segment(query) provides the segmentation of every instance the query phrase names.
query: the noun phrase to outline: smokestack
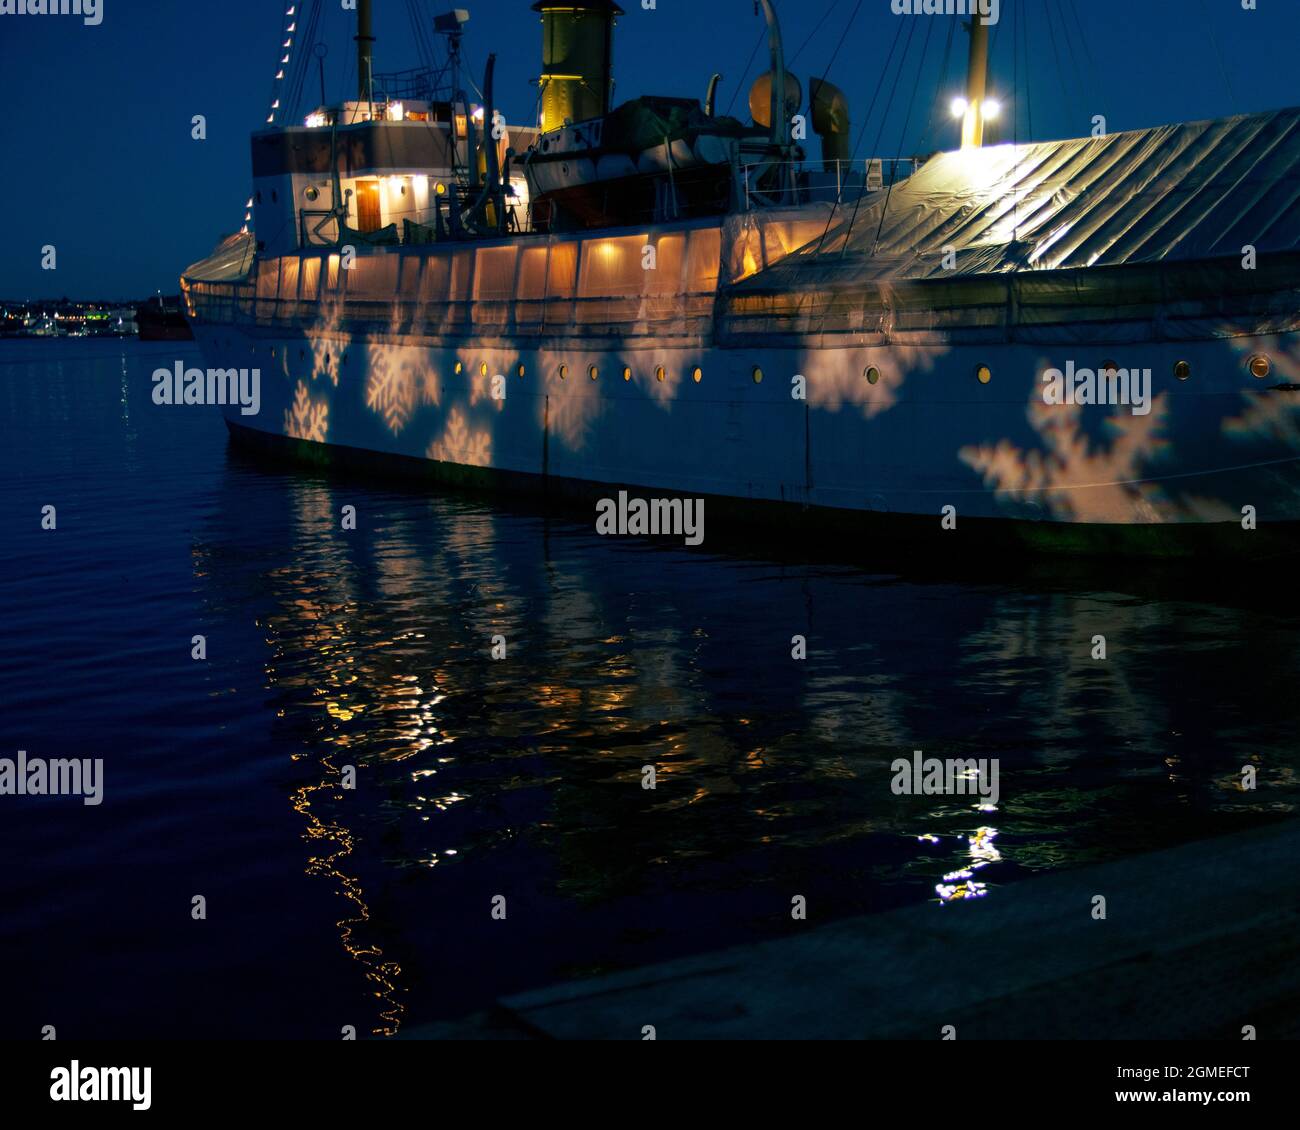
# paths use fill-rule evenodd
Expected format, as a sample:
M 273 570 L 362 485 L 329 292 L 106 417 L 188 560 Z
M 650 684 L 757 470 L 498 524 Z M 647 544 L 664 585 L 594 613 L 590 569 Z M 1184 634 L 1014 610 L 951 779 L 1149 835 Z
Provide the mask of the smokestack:
M 613 86 L 612 63 L 613 31 L 617 17 L 625 12 L 614 0 L 538 0 L 531 9 L 540 13 L 543 27 L 543 66 L 540 78 L 542 111 L 540 125 L 543 132 L 561 128 L 566 120 L 575 122 L 604 117 L 610 110 Z
M 355 38 L 357 43 L 358 72 L 359 92 L 357 100 L 368 103 L 373 101 L 373 46 L 374 42 L 372 16 L 372 0 L 358 0 L 358 32 Z

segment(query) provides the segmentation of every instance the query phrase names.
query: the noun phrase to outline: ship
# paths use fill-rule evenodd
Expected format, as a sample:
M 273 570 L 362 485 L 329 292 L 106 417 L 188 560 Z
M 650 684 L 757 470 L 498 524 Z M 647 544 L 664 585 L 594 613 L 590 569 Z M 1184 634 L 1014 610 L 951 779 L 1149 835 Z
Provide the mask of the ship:
M 539 0 L 542 47 L 537 124 L 510 127 L 493 103 L 494 56 L 475 102 L 457 79 L 440 96 L 431 81 L 375 76 L 371 3 L 357 4 L 358 97 L 253 134 L 251 222 L 181 277 L 185 314 L 212 370 L 260 369 L 261 411 L 224 409 L 234 443 L 330 467 L 392 470 L 475 490 L 530 493 L 573 506 L 621 496 L 704 500 L 710 522 L 862 547 L 917 546 L 930 553 L 1038 551 L 1145 556 L 1292 553 L 1300 495 L 1300 109 L 1285 109 L 1057 141 L 984 144 L 993 105 L 986 26 L 972 19 L 960 148 L 909 162 L 851 155 L 845 95 L 825 79 L 803 86 L 788 69 L 774 0 L 761 0 L 769 65 L 749 94 L 749 122 L 717 113 L 714 75 L 705 98 L 647 95 L 613 105 L 614 38 L 623 10 L 611 0 Z M 454 63 L 469 14 L 460 8 L 437 21 Z M 821 139 L 821 154 L 809 155 L 803 124 Z
M 193 340 L 193 334 L 180 296 L 164 297 L 157 294 L 134 310 L 134 321 L 139 341 L 160 341 Z

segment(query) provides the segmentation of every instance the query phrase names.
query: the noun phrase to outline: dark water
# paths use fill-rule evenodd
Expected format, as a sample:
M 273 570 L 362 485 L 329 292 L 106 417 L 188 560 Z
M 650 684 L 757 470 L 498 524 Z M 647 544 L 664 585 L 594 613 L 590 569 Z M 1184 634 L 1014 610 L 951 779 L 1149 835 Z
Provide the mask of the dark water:
M 460 1016 L 512 991 L 791 931 L 791 897 L 805 895 L 813 922 L 949 897 L 986 896 L 1023 877 L 1232 830 L 1291 812 L 1300 796 L 1293 722 L 1300 629 L 1287 575 L 1261 567 L 1239 576 L 1206 565 L 1172 578 L 1139 566 L 965 583 L 598 539 L 591 527 L 450 495 L 356 484 L 254 465 L 232 451 L 212 410 L 152 406 L 149 373 L 188 355 L 171 344 L 0 342 L 0 669 L 3 703 L 0 757 L 103 757 L 105 803 L 89 808 L 70 798 L 1 797 L 0 1037 L 79 1036 L 337 1037 L 347 1023 L 363 1034 Z M 930 756 L 1000 758 L 1000 805 L 981 812 L 971 797 L 897 798 L 889 762 L 918 748 Z M 1244 763 L 1260 766 L 1258 792 L 1236 788 Z M 807 662 L 790 659 L 793 635 L 809 638 Z M 340 530 L 342 506 L 357 506 L 358 530 Z M 44 505 L 57 506 L 57 531 L 39 528 Z M 1093 636 L 1107 636 L 1109 660 L 1091 659 Z M 207 636 L 207 661 L 191 659 L 191 638 Z M 658 790 L 640 788 L 646 764 L 659 768 Z M 339 787 L 342 767 L 356 766 L 356 791 Z M 507 897 L 507 920 L 490 917 L 495 895 Z M 207 920 L 191 919 L 193 896 L 207 899 Z M 506 637 L 507 659 L 491 658 L 496 635 Z

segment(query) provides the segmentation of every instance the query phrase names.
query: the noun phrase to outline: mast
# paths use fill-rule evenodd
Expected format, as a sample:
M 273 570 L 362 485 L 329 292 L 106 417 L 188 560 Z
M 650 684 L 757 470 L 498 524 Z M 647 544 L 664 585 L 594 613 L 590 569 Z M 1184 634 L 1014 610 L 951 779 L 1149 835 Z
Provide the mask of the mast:
M 356 36 L 358 66 L 359 102 L 373 103 L 373 47 L 375 40 L 373 33 L 373 0 L 358 0 L 357 9 L 357 22 L 358 32 Z
M 967 103 L 962 126 L 962 149 L 977 148 L 983 145 L 985 123 L 987 119 L 987 78 L 989 33 L 988 26 L 975 12 L 968 26 L 970 35 L 970 47 L 968 65 Z
M 790 163 L 791 149 L 791 123 L 786 111 L 786 69 L 780 24 L 772 0 L 760 0 L 769 31 L 769 49 L 772 80 L 770 105 L 771 123 L 771 142 L 779 161 L 778 178 L 783 200 L 786 189 L 793 186 L 793 170 Z

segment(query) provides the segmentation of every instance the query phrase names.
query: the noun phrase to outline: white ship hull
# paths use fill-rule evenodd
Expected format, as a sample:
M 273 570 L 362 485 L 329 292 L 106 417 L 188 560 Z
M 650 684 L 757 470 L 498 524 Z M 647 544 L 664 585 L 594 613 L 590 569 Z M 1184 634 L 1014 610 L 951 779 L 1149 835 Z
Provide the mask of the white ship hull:
M 1222 527 L 1247 539 L 1252 513 L 1261 530 L 1300 520 L 1300 393 L 1263 387 L 1244 368 L 1248 357 L 1263 353 L 1293 369 L 1300 354 L 1298 335 L 1121 347 L 1121 364 L 1154 372 L 1150 413 L 1136 416 L 1130 407 L 1045 408 L 1039 373 L 1079 351 L 1038 345 L 757 349 L 673 345 L 600 351 L 567 344 L 514 350 L 468 340 L 453 348 L 411 340 L 277 332 L 257 328 L 199 325 L 196 333 L 210 367 L 261 369 L 261 405 L 256 417 L 229 406 L 226 419 L 238 430 L 306 445 L 327 461 L 332 450 L 422 462 L 443 480 L 587 484 L 596 495 L 620 489 L 814 509 L 837 521 L 902 516 L 937 530 L 1000 521 L 1044 527 L 1037 534 L 1092 528 L 1106 546 L 1108 527 Z M 1181 382 L 1173 373 L 1177 362 L 1189 364 L 1194 378 Z M 987 386 L 974 377 L 980 365 L 993 374 Z M 874 386 L 863 375 L 874 367 L 882 374 Z M 798 376 L 806 379 L 806 399 L 798 399 Z

